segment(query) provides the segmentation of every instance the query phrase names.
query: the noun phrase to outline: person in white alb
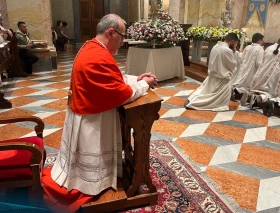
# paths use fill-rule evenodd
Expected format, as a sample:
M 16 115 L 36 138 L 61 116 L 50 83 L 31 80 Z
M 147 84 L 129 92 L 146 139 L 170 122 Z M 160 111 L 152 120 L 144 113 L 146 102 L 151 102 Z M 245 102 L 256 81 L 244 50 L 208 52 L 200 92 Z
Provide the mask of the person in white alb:
M 122 177 L 122 146 L 121 127 L 118 109 L 121 105 L 135 100 L 145 94 L 148 89 L 157 85 L 157 78 L 153 75 L 149 73 L 145 73 L 139 76 L 122 75 L 120 70 L 113 57 L 117 52 L 118 48 L 122 47 L 126 32 L 124 20 L 114 14 L 110 14 L 103 17 L 98 24 L 96 30 L 97 36 L 91 40 L 87 41 L 79 51 L 74 61 L 68 100 L 68 104 L 59 153 L 56 161 L 50 173 L 51 178 L 46 178 L 46 172 L 43 177 L 43 182 L 45 187 L 45 191 L 53 202 L 60 199 L 51 195 L 53 191 L 55 195 L 64 194 L 64 207 L 51 205 L 53 211 L 61 212 L 61 209 L 67 208 L 67 212 L 73 212 L 88 199 L 81 200 L 82 197 L 87 198 L 97 195 L 107 188 L 117 189 L 117 177 Z M 68 202 L 73 207 L 67 207 Z M 76 202 L 75 208 L 72 204 Z
M 219 41 L 213 48 L 211 52 L 209 61 L 208 70 L 208 77 L 204 81 L 200 87 L 189 97 L 185 104 L 185 107 L 198 110 L 203 110 L 222 111 L 229 110 L 229 104 L 232 92 L 231 84 L 230 80 L 232 76 L 236 69 L 237 62 L 235 53 L 238 42 L 238 36 L 234 33 L 229 33 L 225 38 L 225 42 Z
M 240 69 L 240 71 L 236 80 L 232 82 L 233 87 L 235 94 L 243 94 L 241 100 L 241 104 L 243 107 L 246 103 L 248 97 L 248 93 L 250 90 L 250 86 L 260 64 L 261 64 L 264 52 L 262 45 L 264 43 L 263 40 L 264 36 L 263 35 L 259 33 L 255 33 L 252 38 L 252 44 L 247 46 L 244 50 L 242 54 L 242 63 Z
M 278 42 L 270 46 L 265 50 L 261 65 L 260 65 L 258 70 L 253 79 L 251 86 L 251 94 L 252 92 L 250 103 L 250 108 L 252 109 L 260 103 L 264 103 L 263 108 L 263 114 L 266 115 L 271 116 L 273 111 L 275 107 L 279 107 L 280 97 L 280 55 L 279 51 L 280 45 L 280 38 Z

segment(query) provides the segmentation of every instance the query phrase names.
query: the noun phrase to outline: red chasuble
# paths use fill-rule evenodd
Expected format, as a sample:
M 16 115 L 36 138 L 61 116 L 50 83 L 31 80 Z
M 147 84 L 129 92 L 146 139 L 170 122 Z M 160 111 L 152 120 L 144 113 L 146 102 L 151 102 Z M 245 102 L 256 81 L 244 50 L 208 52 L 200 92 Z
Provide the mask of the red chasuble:
M 69 105 L 74 113 L 83 115 L 100 113 L 118 107 L 131 97 L 132 93 L 131 87 L 124 82 L 121 72 L 113 57 L 105 47 L 94 38 L 86 43 L 78 54 L 74 62 L 71 80 L 70 91 L 72 92 L 70 102 L 69 100 Z

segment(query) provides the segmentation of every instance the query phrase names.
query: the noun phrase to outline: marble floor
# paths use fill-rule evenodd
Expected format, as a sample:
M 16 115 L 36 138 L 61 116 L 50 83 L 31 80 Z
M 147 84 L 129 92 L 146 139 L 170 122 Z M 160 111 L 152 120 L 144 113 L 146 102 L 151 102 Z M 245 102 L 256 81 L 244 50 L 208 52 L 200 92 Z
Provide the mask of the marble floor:
M 280 118 L 273 116 L 269 118 L 263 115 L 260 109 L 253 110 L 240 106 L 238 102 L 230 102 L 230 110 L 225 112 L 218 112 L 187 110 L 182 106 L 187 98 L 201 83 L 189 78 L 182 79 L 177 79 L 161 82 L 155 92 L 164 99 L 160 112 L 160 119 L 153 124 L 152 131 L 152 139 L 168 139 L 186 159 L 193 163 L 198 173 L 216 188 L 217 192 L 226 198 L 226 202 L 237 203 L 240 207 L 240 212 L 280 213 Z M 4 118 L 16 116 L 38 116 L 45 122 L 44 143 L 48 148 L 48 152 L 56 151 L 59 147 L 65 113 L 71 68 L 76 53 L 60 53 L 58 57 L 58 70 L 45 72 L 36 72 L 30 77 L 5 80 L 4 87 L 5 97 L 13 103 L 13 109 L 0 110 L 0 118 Z M 27 123 L 0 125 L 0 140 L 34 135 L 33 124 Z M 120 68 L 124 73 L 126 60 L 126 54 L 120 54 L 116 59 Z

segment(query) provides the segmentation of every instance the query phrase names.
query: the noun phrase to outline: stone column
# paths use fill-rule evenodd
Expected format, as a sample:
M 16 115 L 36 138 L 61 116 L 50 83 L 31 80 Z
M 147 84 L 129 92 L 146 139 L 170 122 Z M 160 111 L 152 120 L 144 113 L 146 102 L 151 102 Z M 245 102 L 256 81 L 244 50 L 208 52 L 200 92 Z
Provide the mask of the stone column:
M 172 4 L 169 5 L 169 14 L 173 19 L 178 21 L 181 24 L 185 23 L 184 22 L 185 6 L 185 0 L 172 0 Z
M 52 26 L 52 22 L 51 5 L 50 0 L 26 0 L 21 2 L 20 4 L 18 0 L 6 0 L 7 6 L 7 10 L 9 18 L 10 27 L 15 31 L 17 30 L 17 21 L 23 21 L 27 24 L 27 28 L 31 36 L 31 39 L 36 40 L 46 40 L 50 46 L 52 43 L 52 32 L 51 28 Z
M 8 17 L 7 10 L 6 0 L 0 0 L 0 12 L 2 19 L 2 21 L 4 28 L 9 28 L 9 21 Z
M 79 4 L 79 0 L 74 0 L 72 1 L 73 7 L 74 23 L 74 31 L 75 39 L 76 47 L 78 43 L 81 43 L 80 25 L 80 17 Z
M 110 0 L 109 3 L 110 13 L 113 13 L 118 15 L 122 18 L 123 18 L 127 23 L 129 19 L 128 10 L 129 10 L 128 5 L 130 0 L 129 1 L 127 0 Z
M 129 0 L 128 3 L 128 19 L 129 23 L 128 24 L 131 22 L 135 22 L 140 20 L 141 18 L 141 1 L 139 0 Z

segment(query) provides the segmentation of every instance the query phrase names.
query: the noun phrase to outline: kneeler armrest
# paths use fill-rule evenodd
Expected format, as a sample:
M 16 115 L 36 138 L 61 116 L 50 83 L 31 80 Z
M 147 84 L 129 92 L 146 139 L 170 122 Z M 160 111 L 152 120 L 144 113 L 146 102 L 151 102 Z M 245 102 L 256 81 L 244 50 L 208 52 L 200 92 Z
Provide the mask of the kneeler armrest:
M 43 138 L 44 122 L 38 117 L 34 116 L 31 116 L 27 117 L 19 117 L 3 119 L 0 119 L 0 124 L 5 124 L 21 122 L 28 121 L 37 123 L 37 124 L 34 128 L 35 131 L 37 135 L 37 137 Z

